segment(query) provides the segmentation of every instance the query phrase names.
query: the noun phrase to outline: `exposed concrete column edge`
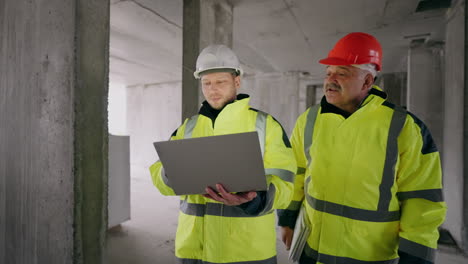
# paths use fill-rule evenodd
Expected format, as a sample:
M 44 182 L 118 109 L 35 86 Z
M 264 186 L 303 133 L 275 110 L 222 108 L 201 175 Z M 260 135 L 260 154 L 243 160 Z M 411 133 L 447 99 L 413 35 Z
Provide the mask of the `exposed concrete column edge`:
M 182 123 L 186 117 L 187 118 L 195 114 L 198 109 L 198 101 L 193 99 L 198 98 L 199 89 L 198 86 L 198 80 L 194 79 L 193 75 L 195 64 L 200 48 L 200 40 L 199 42 L 200 34 L 200 0 L 183 0 L 183 39 L 182 62 L 182 108 L 181 115 Z
M 74 196 L 74 242 L 73 263 L 78 264 L 87 263 L 105 263 L 105 247 L 107 224 L 108 148 L 107 106 L 108 92 L 109 56 L 110 5 L 109 0 L 90 0 L 88 1 L 75 1 L 75 72 L 73 88 L 74 96 Z
M 465 254 L 468 254 L 468 164 L 468 100 L 468 37 L 468 15 L 468 6 L 466 5 L 466 1 L 464 1 L 464 66 L 464 99 L 463 114 L 464 116 L 463 127 L 463 177 L 464 181 L 463 186 L 463 222 L 462 233 L 463 243 L 461 246 Z

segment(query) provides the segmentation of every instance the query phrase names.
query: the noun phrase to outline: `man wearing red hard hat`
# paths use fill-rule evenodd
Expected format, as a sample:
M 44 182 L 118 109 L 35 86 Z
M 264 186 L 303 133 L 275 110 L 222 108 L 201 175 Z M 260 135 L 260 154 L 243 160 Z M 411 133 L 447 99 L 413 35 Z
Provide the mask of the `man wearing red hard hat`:
M 304 248 L 300 248 L 299 263 L 433 263 L 438 237 L 438 226 L 445 220 L 446 206 L 442 198 L 441 167 L 439 153 L 427 128 L 421 120 L 401 107 L 386 100 L 387 94 L 373 83 L 382 66 L 382 48 L 376 38 L 366 33 L 356 32 L 345 36 L 337 42 L 326 58 L 318 61 L 326 66 L 326 75 L 324 79 L 324 95 L 320 104 L 307 109 L 297 120 L 291 139 L 298 165 L 293 200 L 286 210 L 278 210 L 279 222 L 285 247 L 297 250 L 297 243 L 291 245 L 295 225 L 304 224 L 311 230 L 305 233 L 306 241 Z M 307 228 L 295 228 L 296 236 Z

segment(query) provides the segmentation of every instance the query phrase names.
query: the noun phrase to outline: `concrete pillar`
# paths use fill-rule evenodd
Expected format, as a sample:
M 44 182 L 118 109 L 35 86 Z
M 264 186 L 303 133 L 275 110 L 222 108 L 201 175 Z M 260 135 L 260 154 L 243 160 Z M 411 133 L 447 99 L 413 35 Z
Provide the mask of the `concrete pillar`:
M 197 113 L 201 102 L 203 101 L 203 97 L 199 88 L 199 81 L 194 78 L 193 73 L 195 69 L 196 60 L 200 51 L 207 46 L 211 44 L 224 44 L 232 48 L 232 25 L 233 17 L 232 15 L 233 9 L 230 3 L 226 0 L 184 0 L 183 7 L 183 63 L 182 86 L 182 120 Z
M 31 1 L 19 0 L 2 0 L 0 7 L 0 263 L 19 264 L 42 263 L 58 264 L 77 263 L 102 263 L 107 214 L 107 113 L 109 1 L 95 0 L 84 1 L 72 0 Z
M 438 42 L 434 43 L 414 40 L 410 46 L 408 58 L 408 80 L 407 103 L 407 108 L 424 122 L 429 129 L 439 150 L 443 148 L 442 144 L 443 130 L 443 112 L 444 108 L 443 93 L 442 62 L 443 56 L 443 44 Z
M 466 127 L 467 121 L 465 112 L 467 94 L 466 93 L 466 52 L 465 27 L 464 5 L 459 4 L 448 12 L 449 19 L 447 19 L 445 53 L 445 71 L 444 99 L 445 103 L 444 108 L 444 121 L 443 125 L 444 131 L 443 140 L 444 138 L 442 156 L 444 193 L 444 197 L 448 207 L 446 220 L 442 228 L 448 230 L 458 245 L 463 246 L 468 254 L 466 232 L 468 225 L 464 224 L 464 215 L 468 210 L 465 202 L 464 204 L 464 192 L 466 196 L 468 188 L 464 188 L 464 184 L 468 183 L 465 161 L 466 162 L 467 140 L 464 131 L 468 131 Z
M 398 72 L 396 73 L 388 73 L 382 74 L 379 78 L 378 82 L 378 86 L 386 92 L 388 96 L 387 100 L 395 104 L 406 107 L 407 101 L 407 72 Z
M 320 103 L 324 95 L 323 90 L 323 84 L 319 83 L 321 84 L 308 84 L 306 87 L 306 108 L 308 108 L 317 104 L 321 104 Z M 303 112 L 302 110 L 301 113 Z
M 316 91 L 316 90 L 321 88 L 320 87 L 319 85 L 307 85 L 306 90 L 306 108 L 308 108 L 317 104 Z
M 463 96 L 464 100 L 463 113 L 463 157 L 464 161 L 463 170 L 463 204 L 462 208 L 463 212 L 462 242 L 462 249 L 466 255 L 468 252 L 468 164 L 468 98 L 468 33 L 467 31 L 468 27 L 468 7 L 465 0 L 460 5 L 465 11 L 459 16 L 463 16 L 464 20 L 463 32 L 462 34 L 464 37 L 464 47 L 463 51 L 464 65 L 463 73 L 464 89 Z M 457 27 L 460 29 L 462 27 Z

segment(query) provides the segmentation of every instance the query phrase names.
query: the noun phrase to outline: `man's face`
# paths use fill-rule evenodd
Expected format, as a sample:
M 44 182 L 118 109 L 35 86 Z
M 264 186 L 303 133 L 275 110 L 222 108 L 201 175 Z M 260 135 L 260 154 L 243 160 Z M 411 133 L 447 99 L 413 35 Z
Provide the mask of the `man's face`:
M 365 71 L 359 69 L 352 66 L 327 66 L 326 71 L 326 76 L 324 80 L 324 87 L 323 87 L 327 102 L 349 112 L 353 113 L 367 94 L 368 90 L 372 84 L 372 76 Z
M 240 86 L 240 77 L 238 76 L 234 77 L 231 73 L 225 72 L 216 72 L 212 73 L 203 74 L 201 78 L 202 88 L 203 94 L 206 100 L 213 108 L 218 110 L 223 108 L 228 102 L 235 100 L 237 93 L 237 91 Z

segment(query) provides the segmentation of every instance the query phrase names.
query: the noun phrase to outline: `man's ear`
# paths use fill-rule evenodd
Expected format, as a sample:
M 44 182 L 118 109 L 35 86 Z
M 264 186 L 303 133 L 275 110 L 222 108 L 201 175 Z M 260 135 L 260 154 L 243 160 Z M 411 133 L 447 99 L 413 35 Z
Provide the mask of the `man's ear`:
M 366 74 L 363 85 L 363 90 L 370 90 L 370 89 L 372 86 L 374 82 L 374 78 L 371 73 L 367 74 Z
M 236 89 L 239 89 L 240 87 L 240 76 L 236 76 L 235 78 L 234 76 L 234 84 Z

